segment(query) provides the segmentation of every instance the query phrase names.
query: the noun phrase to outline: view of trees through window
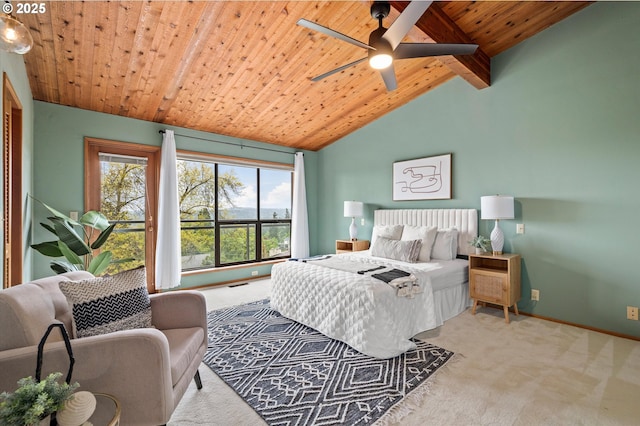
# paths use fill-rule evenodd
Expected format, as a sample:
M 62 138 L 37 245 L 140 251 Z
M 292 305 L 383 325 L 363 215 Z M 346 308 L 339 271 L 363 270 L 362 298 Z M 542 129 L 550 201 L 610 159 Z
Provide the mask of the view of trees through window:
M 181 221 L 181 249 L 183 270 L 200 269 L 290 256 L 292 171 L 288 170 L 225 164 L 188 159 L 178 159 L 178 191 Z M 108 249 L 113 251 L 116 258 L 136 258 L 135 262 L 111 266 L 110 273 L 144 264 L 144 225 L 146 199 L 144 178 L 146 165 L 143 160 L 118 156 L 101 156 L 101 209 L 110 220 L 119 223 L 108 243 Z

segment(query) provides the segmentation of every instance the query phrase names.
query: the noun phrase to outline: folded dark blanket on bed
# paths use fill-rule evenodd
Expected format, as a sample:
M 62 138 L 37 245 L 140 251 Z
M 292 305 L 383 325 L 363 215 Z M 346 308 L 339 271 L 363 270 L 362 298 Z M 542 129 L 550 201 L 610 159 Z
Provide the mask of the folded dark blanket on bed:
M 357 272 L 358 274 L 363 275 L 367 273 L 375 271 L 380 269 L 384 269 L 387 267 L 383 266 L 379 266 L 377 267 L 365 270 L 361 270 Z
M 385 282 L 385 283 L 389 283 L 394 280 L 400 278 L 406 277 L 412 275 L 408 272 L 397 269 L 391 269 L 393 270 L 386 271 L 381 273 L 373 274 L 371 276 Z

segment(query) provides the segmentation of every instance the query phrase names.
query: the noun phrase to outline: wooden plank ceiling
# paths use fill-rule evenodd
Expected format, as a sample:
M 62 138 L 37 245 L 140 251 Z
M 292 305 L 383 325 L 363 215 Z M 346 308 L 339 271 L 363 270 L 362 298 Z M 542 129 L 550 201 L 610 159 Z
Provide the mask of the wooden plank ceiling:
M 481 46 L 474 56 L 400 60 L 394 63 L 398 84 L 398 90 L 387 92 L 380 76 L 364 62 L 318 82 L 310 81 L 313 77 L 367 55 L 363 49 L 296 25 L 298 18 L 305 18 L 365 42 L 378 23 L 370 17 L 370 1 L 236 1 L 55 1 L 46 3 L 46 13 L 19 16 L 31 30 L 36 46 L 24 56 L 34 99 L 47 102 L 302 149 L 318 150 L 458 75 L 480 90 L 490 85 L 490 58 L 574 13 L 589 4 L 585 2 L 481 1 L 434 2 L 406 38 L 405 42 L 473 42 Z M 388 28 L 409 2 L 392 2 L 391 14 L 384 22 Z

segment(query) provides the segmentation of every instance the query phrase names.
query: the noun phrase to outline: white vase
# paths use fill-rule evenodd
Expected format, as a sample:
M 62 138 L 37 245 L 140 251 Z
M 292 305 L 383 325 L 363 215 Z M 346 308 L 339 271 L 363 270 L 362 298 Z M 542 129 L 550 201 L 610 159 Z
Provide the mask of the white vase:
M 484 250 L 482 248 L 476 247 L 475 250 L 475 254 L 479 255 L 484 253 Z

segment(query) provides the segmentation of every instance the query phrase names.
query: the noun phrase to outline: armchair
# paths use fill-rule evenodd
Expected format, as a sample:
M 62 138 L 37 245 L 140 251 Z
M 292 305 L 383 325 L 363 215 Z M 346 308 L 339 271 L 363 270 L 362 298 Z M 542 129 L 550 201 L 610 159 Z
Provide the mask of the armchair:
M 193 377 L 199 390 L 201 385 L 198 369 L 207 347 L 206 306 L 204 296 L 195 290 L 150 295 L 153 328 L 126 330 L 95 336 L 71 339 L 71 344 L 75 361 L 71 380 L 80 384 L 79 389 L 110 394 L 118 399 L 122 408 L 121 425 L 158 425 L 167 423 Z M 37 345 L 50 323 L 60 320 L 70 332 L 72 316 L 65 297 L 57 285 L 64 280 L 81 280 L 94 277 L 87 272 L 78 271 L 37 280 L 0 291 L 0 391 L 14 391 L 21 377 L 34 376 L 37 360 Z M 44 351 L 42 377 L 57 370 L 65 373 L 68 369 L 68 359 L 63 340 L 56 331 L 50 335 Z

